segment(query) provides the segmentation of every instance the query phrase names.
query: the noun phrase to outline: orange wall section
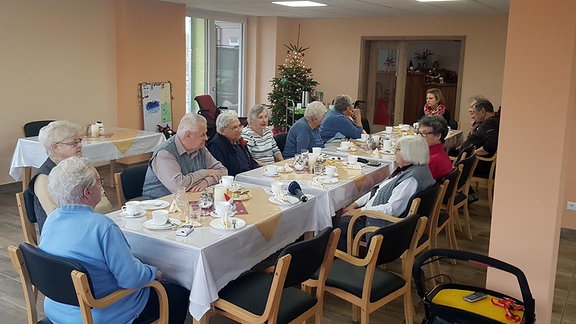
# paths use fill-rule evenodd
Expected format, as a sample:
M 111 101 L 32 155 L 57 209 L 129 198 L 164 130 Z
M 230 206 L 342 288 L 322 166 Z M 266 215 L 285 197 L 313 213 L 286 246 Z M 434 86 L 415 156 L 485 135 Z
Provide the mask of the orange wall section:
M 143 115 L 138 98 L 138 84 L 142 82 L 156 82 L 171 81 L 172 93 L 172 124 L 175 129 L 180 119 L 185 113 L 185 103 L 186 89 L 185 78 L 186 74 L 185 41 L 185 5 L 152 0 L 116 0 L 116 36 L 117 58 L 116 62 L 117 78 L 118 125 L 123 127 L 143 129 Z
M 573 173 L 574 157 L 570 154 L 574 149 L 574 142 L 570 135 L 574 116 L 576 82 L 574 75 L 576 36 L 576 1 L 551 0 L 546 2 L 538 0 L 511 0 L 503 86 L 503 109 L 500 130 L 497 179 L 491 229 L 489 255 L 514 264 L 525 272 L 537 305 L 536 313 L 539 323 L 550 323 L 551 319 L 560 229 L 565 202 L 566 176 Z M 487 286 L 500 291 L 517 293 L 517 282 L 497 271 L 488 271 Z

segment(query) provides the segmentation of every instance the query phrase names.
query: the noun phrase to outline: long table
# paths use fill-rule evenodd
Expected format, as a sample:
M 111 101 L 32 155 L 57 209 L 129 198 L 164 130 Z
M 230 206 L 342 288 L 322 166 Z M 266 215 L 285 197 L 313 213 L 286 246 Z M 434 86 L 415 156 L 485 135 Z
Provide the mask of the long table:
M 375 167 L 360 163 L 353 166 L 346 165 L 345 161 L 336 159 L 327 159 L 325 165 L 331 164 L 337 167 L 339 176 L 337 183 L 320 185 L 314 178 L 318 177 L 307 170 L 299 171 L 292 169 L 293 159 L 289 159 L 275 164 L 283 168 L 287 167 L 291 169 L 287 172 L 279 172 L 278 176 L 270 177 L 265 175 L 265 168 L 259 168 L 245 172 L 236 175 L 235 179 L 238 181 L 256 184 L 269 187 L 272 182 L 277 181 L 284 182 L 286 186 L 292 181 L 297 181 L 301 186 L 304 193 L 316 196 L 317 204 L 315 211 L 321 219 L 325 221 L 327 225 L 331 225 L 331 217 L 334 216 L 336 211 L 347 206 L 366 193 L 370 191 L 373 186 L 378 184 L 384 180 L 390 173 L 390 162 L 381 164 L 381 166 Z
M 168 230 L 156 231 L 143 228 L 143 222 L 151 217 L 149 211 L 147 217 L 137 218 L 124 218 L 119 210 L 108 214 L 122 229 L 130 244 L 133 254 L 145 263 L 158 267 L 165 277 L 191 290 L 189 310 L 196 322 L 207 322 L 206 313 L 211 309 L 211 303 L 218 298 L 218 291 L 231 281 L 273 253 L 299 238 L 304 232 L 315 231 L 324 228 L 324 221 L 312 210 L 316 204 L 316 198 L 312 196 L 306 203 L 299 202 L 291 205 L 277 205 L 269 202 L 268 195 L 263 188 L 249 184 L 243 184 L 250 189 L 252 199 L 241 201 L 248 214 L 233 216 L 245 219 L 247 225 L 241 229 L 229 231 L 217 230 L 210 227 L 207 221 L 203 221 L 203 226 L 195 229 L 188 237 L 176 236 L 174 231 Z M 189 200 L 198 200 L 199 193 L 188 193 Z M 172 197 L 167 195 L 164 200 L 171 201 Z M 207 217 L 209 221 L 213 217 Z
M 82 156 L 94 163 L 112 161 L 121 158 L 137 155 L 154 151 L 155 147 L 165 141 L 165 136 L 161 133 L 130 129 L 109 127 L 107 136 L 95 138 L 83 138 L 82 145 Z M 23 189 L 26 188 L 30 179 L 31 168 L 38 168 L 43 164 L 47 157 L 45 149 L 36 136 L 34 137 L 19 138 L 12 159 L 9 174 L 15 180 L 22 180 Z

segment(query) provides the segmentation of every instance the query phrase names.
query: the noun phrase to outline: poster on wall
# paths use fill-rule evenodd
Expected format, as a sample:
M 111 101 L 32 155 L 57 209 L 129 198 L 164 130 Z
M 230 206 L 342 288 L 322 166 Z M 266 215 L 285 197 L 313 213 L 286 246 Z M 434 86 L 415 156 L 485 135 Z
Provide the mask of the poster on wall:
M 139 84 L 139 94 L 140 104 L 143 110 L 144 130 L 154 132 L 158 131 L 158 126 L 166 127 L 167 125 L 172 129 L 172 111 L 171 106 L 172 98 L 170 81 L 164 82 L 144 82 Z

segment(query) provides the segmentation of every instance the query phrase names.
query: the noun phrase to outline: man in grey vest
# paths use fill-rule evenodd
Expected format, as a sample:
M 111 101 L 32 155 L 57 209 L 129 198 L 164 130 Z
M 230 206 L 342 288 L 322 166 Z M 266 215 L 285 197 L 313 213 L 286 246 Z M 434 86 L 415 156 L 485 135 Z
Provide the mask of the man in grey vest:
M 408 207 L 409 201 L 412 195 L 429 187 L 435 184 L 435 180 L 432 176 L 428 167 L 429 157 L 429 151 L 427 142 L 421 136 L 408 135 L 400 138 L 396 144 L 395 153 L 395 161 L 398 167 L 394 172 L 377 187 L 342 210 L 342 216 L 338 225 L 342 229 L 342 233 L 346 233 L 352 212 L 358 209 L 375 211 L 397 217 L 403 214 Z M 367 217 L 364 224 L 358 220 L 355 224 L 354 234 L 364 226 L 372 226 L 383 227 L 389 223 L 385 220 Z M 346 251 L 346 235 L 341 235 L 338 247 L 341 251 Z
M 187 113 L 181 120 L 177 130 L 177 134 L 158 146 L 149 162 L 143 189 L 143 199 L 155 199 L 176 192 L 177 187 L 185 187 L 187 191 L 201 191 L 211 185 L 218 183 L 223 175 L 227 175 L 228 171 L 205 147 L 207 127 L 206 120 L 203 116 L 193 113 Z

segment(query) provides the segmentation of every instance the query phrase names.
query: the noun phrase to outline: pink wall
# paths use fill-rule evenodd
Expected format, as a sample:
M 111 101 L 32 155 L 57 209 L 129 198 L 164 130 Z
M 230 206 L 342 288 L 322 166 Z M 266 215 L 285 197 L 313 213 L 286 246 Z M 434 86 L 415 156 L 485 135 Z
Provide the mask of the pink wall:
M 152 0 L 117 0 L 116 5 L 116 54 L 118 102 L 118 126 L 143 129 L 143 115 L 138 99 L 138 83 L 143 82 L 153 82 L 172 81 L 172 112 L 173 126 L 175 127 L 185 112 L 185 71 L 186 67 L 185 58 L 185 32 L 184 28 L 185 10 L 184 5 Z
M 523 270 L 527 276 L 537 304 L 538 323 L 550 323 L 557 261 L 559 234 L 561 224 L 567 175 L 574 172 L 573 142 L 570 129 L 574 118 L 573 113 L 575 106 L 575 86 L 576 2 L 557 0 L 543 2 L 539 0 L 511 0 L 503 89 L 503 107 L 498 157 L 498 171 L 492 220 L 489 255 L 514 264 Z M 503 291 L 513 292 L 518 285 L 498 271 L 489 271 L 488 286 Z

